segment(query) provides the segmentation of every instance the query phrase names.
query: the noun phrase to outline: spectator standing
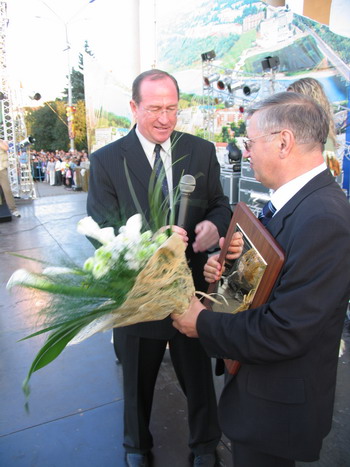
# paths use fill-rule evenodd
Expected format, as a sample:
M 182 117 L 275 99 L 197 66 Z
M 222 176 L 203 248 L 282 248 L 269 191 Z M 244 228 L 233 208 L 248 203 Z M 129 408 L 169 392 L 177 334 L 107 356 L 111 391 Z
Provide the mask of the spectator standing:
M 339 176 L 341 173 L 341 164 L 336 156 L 339 145 L 336 136 L 336 129 L 331 106 L 321 83 L 317 79 L 306 77 L 308 78 L 302 78 L 289 85 L 287 91 L 297 92 L 308 96 L 312 98 L 323 107 L 329 118 L 330 123 L 329 128 L 329 132 L 323 153 L 324 159 L 328 166 L 334 176 Z
M 9 147 L 7 141 L 0 139 L 0 186 L 2 189 L 5 199 L 7 205 L 9 209 L 14 217 L 20 217 L 20 213 L 17 208 L 15 202 L 11 189 L 8 176 L 8 151 Z

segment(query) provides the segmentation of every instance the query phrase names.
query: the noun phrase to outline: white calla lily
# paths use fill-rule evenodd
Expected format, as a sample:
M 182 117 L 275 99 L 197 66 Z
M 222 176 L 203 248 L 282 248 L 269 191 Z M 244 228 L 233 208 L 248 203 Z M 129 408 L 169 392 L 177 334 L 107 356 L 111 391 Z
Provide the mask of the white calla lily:
M 98 241 L 104 245 L 110 243 L 115 238 L 114 231 L 113 227 L 106 227 L 101 229 L 97 223 L 89 216 L 84 218 L 79 221 L 77 227 L 77 231 L 83 235 L 90 237 Z
M 68 274 L 73 274 L 77 272 L 73 269 L 66 267 L 48 267 L 43 270 L 43 274 L 47 275 L 48 276 L 52 276 Z
M 125 226 L 121 227 L 119 231 L 122 236 L 127 240 L 126 243 L 137 242 L 141 241 L 140 240 L 142 224 L 142 218 L 140 214 L 135 214 L 134 216 L 130 217 L 127 221 Z
M 10 278 L 7 283 L 6 288 L 9 290 L 16 286 L 37 287 L 41 287 L 49 282 L 35 274 L 31 273 L 24 269 L 20 269 L 15 271 Z

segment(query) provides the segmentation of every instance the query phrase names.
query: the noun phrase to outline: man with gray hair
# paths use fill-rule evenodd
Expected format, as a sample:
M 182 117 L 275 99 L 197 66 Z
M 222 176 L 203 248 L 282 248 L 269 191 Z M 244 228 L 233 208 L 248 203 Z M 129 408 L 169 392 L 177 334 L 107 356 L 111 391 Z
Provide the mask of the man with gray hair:
M 190 337 L 198 337 L 209 355 L 241 361 L 241 367 L 236 377 L 228 374 L 219 405 L 219 422 L 224 433 L 231 440 L 234 467 L 294 467 L 296 461 L 312 462 L 318 459 L 323 439 L 331 429 L 339 346 L 350 293 L 350 205 L 343 192 L 324 163 L 322 153 L 328 133 L 329 120 L 323 109 L 309 97 L 291 92 L 283 92 L 269 97 L 248 111 L 247 131 L 249 136 L 245 141 L 246 154 L 257 179 L 273 191 L 270 202 L 269 222 L 264 218 L 264 224 L 285 252 L 285 263 L 267 302 L 259 307 L 235 314 L 215 313 L 205 309 L 195 297 L 188 312 L 183 315 L 172 315 L 175 327 Z M 218 267 L 215 260 L 209 260 L 204 270 L 208 282 L 214 279 L 213 271 Z

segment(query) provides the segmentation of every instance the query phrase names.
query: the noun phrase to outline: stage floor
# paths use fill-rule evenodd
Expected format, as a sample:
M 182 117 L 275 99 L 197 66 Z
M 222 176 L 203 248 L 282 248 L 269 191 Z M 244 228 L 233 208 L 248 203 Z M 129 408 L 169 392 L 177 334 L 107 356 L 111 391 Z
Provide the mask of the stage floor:
M 76 230 L 76 222 L 86 215 L 86 192 L 69 192 L 62 187 L 51 187 L 37 183 L 37 200 L 16 200 L 22 217 L 0 224 L 0 288 L 1 333 L 0 344 L 1 364 L 0 379 L 0 466 L 5 467 L 78 467 L 124 467 L 124 454 L 122 444 L 123 422 L 122 418 L 123 404 L 122 375 L 120 365 L 116 363 L 110 332 L 99 334 L 78 345 L 67 348 L 56 361 L 33 375 L 31 384 L 30 413 L 25 412 L 21 385 L 31 362 L 44 338 L 40 337 L 21 342 L 17 341 L 35 330 L 36 314 L 42 304 L 41 298 L 27 290 L 16 289 L 9 293 L 6 289 L 7 280 L 15 270 L 22 267 L 37 268 L 36 264 L 8 253 L 12 252 L 25 256 L 48 260 L 55 264 L 67 257 L 81 265 L 94 249 Z M 151 426 L 154 438 L 154 467 L 189 467 L 187 440 L 188 435 L 186 402 L 173 371 L 168 353 L 166 353 L 157 382 Z M 339 360 L 338 385 L 332 433 L 325 440 L 321 461 L 311 464 L 297 463 L 298 467 L 309 465 L 317 467 L 350 467 L 350 334 L 344 327 L 344 337 L 348 349 Z M 224 436 L 219 447 L 220 463 L 222 467 L 231 466 L 230 446 Z M 223 386 L 223 377 L 215 377 L 218 396 Z

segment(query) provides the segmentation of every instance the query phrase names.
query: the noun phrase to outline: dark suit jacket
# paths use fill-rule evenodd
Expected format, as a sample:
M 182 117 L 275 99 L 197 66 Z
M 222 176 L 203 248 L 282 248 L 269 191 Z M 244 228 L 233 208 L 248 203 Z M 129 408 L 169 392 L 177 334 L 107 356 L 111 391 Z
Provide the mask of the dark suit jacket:
M 148 186 L 152 170 L 134 129 L 128 135 L 96 151 L 91 157 L 89 188 L 87 203 L 87 213 L 101 226 L 112 225 L 114 220 L 118 220 L 124 223 L 126 219 L 137 212 L 129 187 L 125 171 L 124 162 L 126 162 L 131 183 L 143 213 L 149 218 Z M 197 224 L 203 220 L 209 220 L 217 226 L 220 236 L 224 236 L 230 221 L 231 211 L 227 198 L 223 194 L 219 176 L 220 168 L 216 157 L 214 145 L 200 138 L 184 133 L 174 132 L 172 136 L 173 188 L 177 187 L 182 174 L 190 174 L 196 177 L 196 187 L 190 198 L 190 206 L 188 211 L 186 228 L 189 238 L 189 246 L 186 253 L 192 270 L 196 289 L 205 291 L 207 287 L 203 277 L 203 267 L 207 258 L 206 253 L 195 254 L 191 246 L 195 238 L 194 229 Z M 169 338 L 176 332 L 169 317 L 161 321 L 128 326 L 128 332 L 145 337 L 162 338 Z
M 222 393 L 219 408 L 220 423 L 224 433 L 232 440 L 250 445 L 257 450 L 275 455 L 303 461 L 313 461 L 318 458 L 323 438 L 330 430 L 331 426 L 340 339 L 350 293 L 350 206 L 342 191 L 327 169 L 309 182 L 272 218 L 267 227 L 285 251 L 286 259 L 283 269 L 268 302 L 260 307 L 234 315 L 204 311 L 199 316 L 197 327 L 201 341 L 209 355 L 239 360 L 242 365 L 237 377 L 229 377 Z

